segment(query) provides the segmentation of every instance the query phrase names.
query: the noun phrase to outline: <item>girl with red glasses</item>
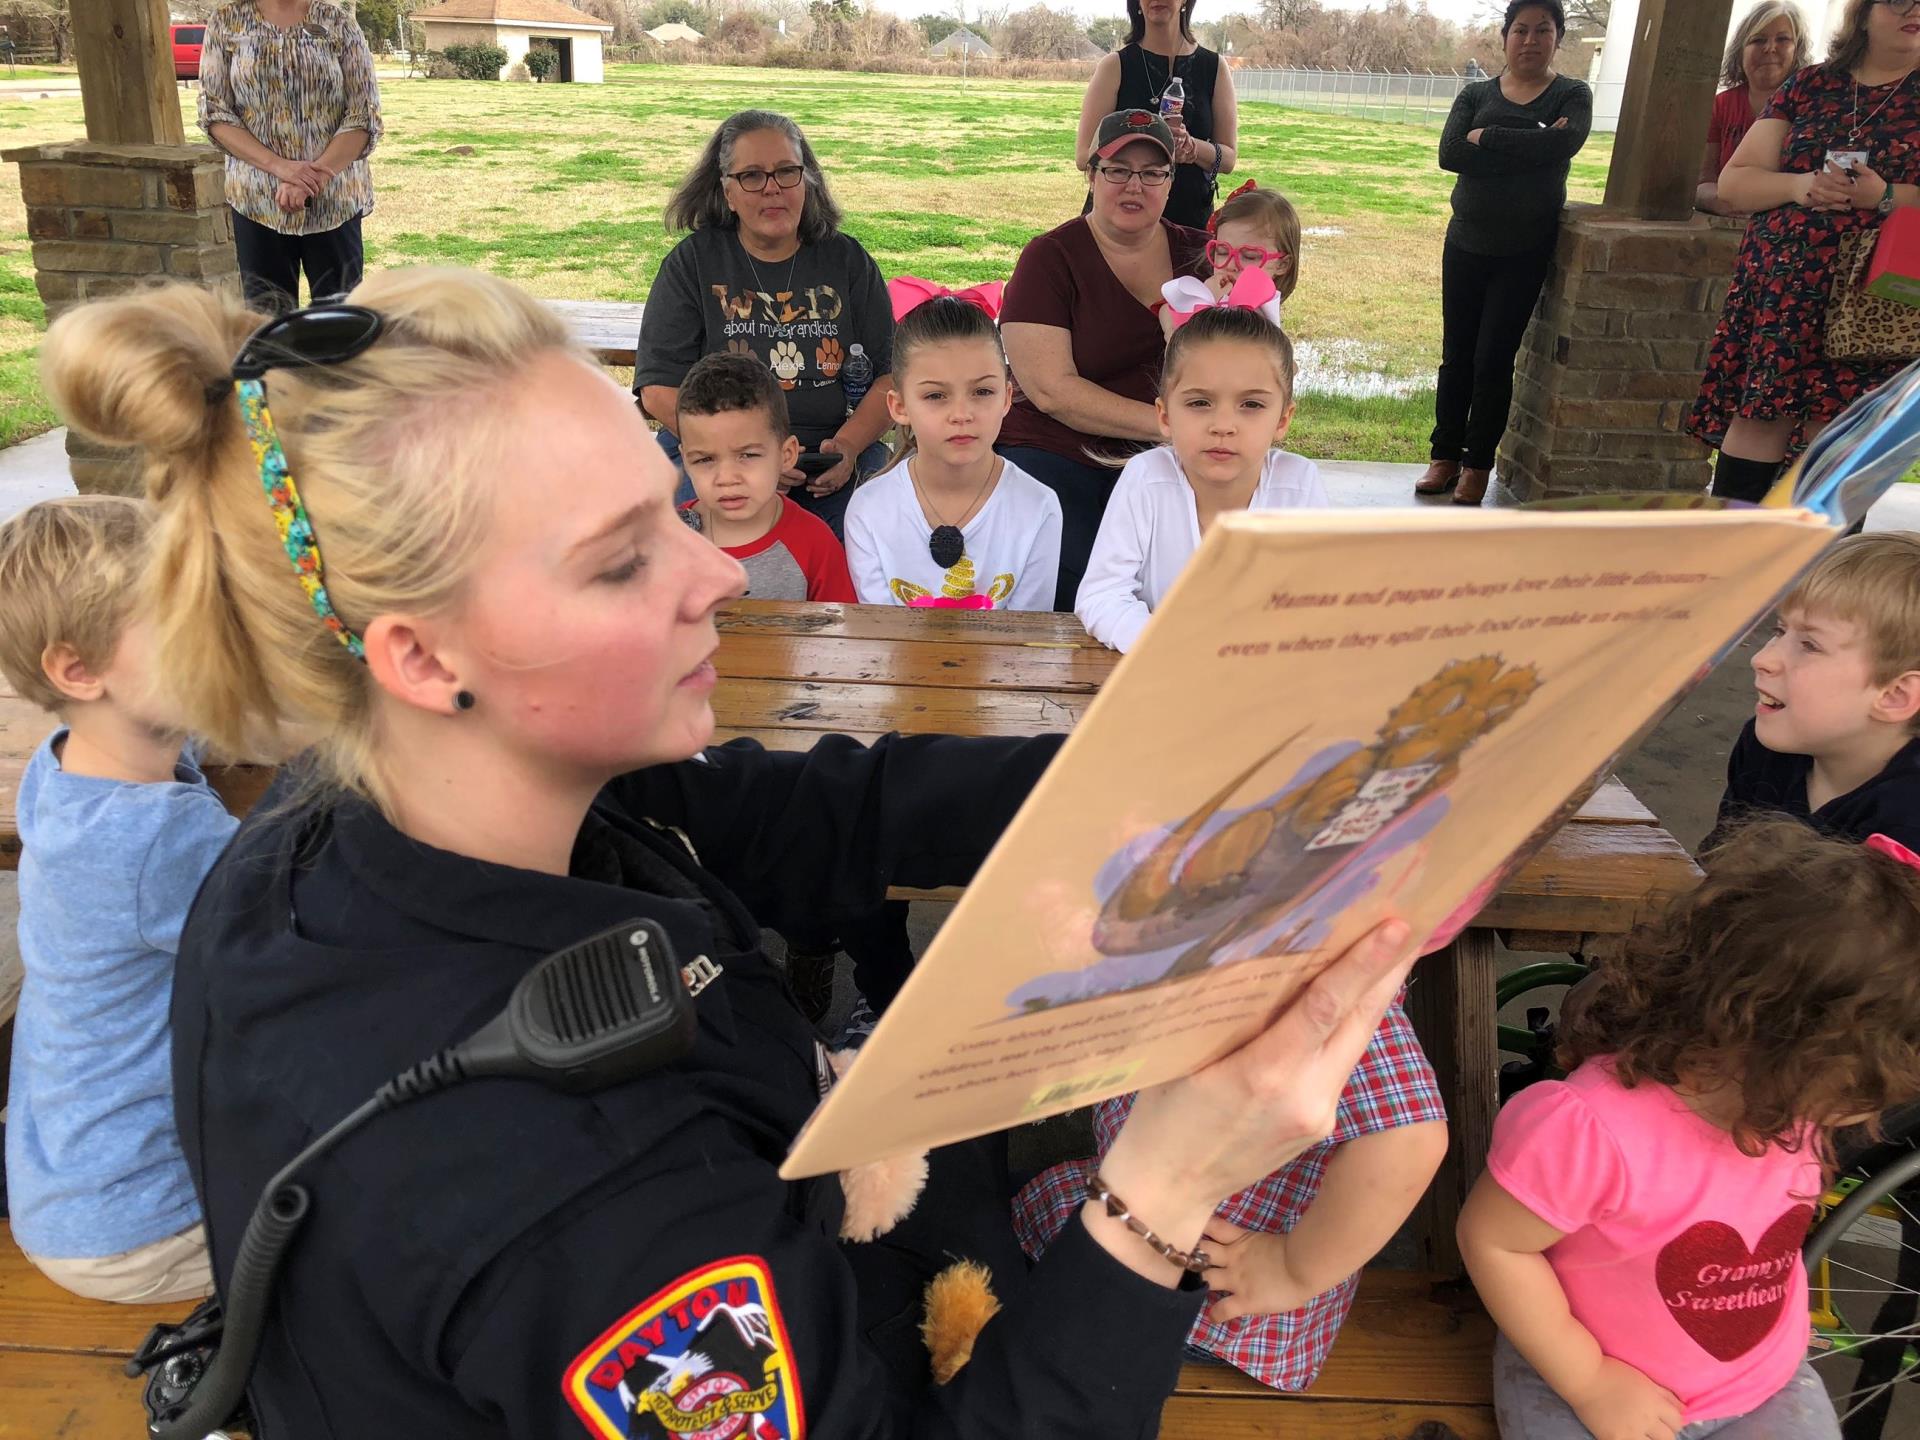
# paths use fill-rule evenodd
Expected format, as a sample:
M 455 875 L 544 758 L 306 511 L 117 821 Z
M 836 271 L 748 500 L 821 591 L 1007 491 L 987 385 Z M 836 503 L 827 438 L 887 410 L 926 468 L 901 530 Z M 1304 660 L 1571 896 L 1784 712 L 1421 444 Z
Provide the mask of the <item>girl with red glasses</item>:
M 1259 268 L 1270 274 L 1282 303 L 1292 294 L 1298 283 L 1298 256 L 1301 243 L 1301 220 L 1292 203 L 1277 191 L 1257 187 L 1250 181 L 1227 200 L 1210 221 L 1211 237 L 1203 253 L 1213 272 L 1209 283 L 1217 297 L 1224 297 L 1243 270 Z M 1170 336 L 1174 317 L 1164 308 L 1160 311 L 1163 330 Z

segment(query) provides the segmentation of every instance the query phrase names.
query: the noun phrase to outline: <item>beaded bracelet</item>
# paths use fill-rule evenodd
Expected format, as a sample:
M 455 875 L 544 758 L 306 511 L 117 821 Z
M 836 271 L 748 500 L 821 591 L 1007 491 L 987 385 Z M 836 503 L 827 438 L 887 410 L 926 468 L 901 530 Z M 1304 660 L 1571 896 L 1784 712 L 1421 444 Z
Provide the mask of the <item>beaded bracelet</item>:
M 1190 1252 L 1181 1250 L 1161 1238 L 1140 1220 L 1133 1216 L 1123 1202 L 1108 1187 L 1097 1171 L 1089 1175 L 1084 1196 L 1101 1204 L 1107 1215 L 1120 1221 L 1165 1260 L 1185 1272 L 1197 1275 L 1212 1267 L 1211 1257 L 1198 1246 Z

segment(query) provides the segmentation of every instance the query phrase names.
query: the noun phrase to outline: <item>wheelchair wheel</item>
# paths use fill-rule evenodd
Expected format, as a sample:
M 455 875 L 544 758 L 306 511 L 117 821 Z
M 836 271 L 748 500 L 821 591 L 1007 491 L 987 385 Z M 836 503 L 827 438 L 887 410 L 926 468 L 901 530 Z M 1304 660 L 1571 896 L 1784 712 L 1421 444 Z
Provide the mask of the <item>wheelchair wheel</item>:
M 1504 1023 L 1497 1026 L 1499 1050 L 1522 1058 L 1502 1063 L 1499 1078 L 1499 1096 L 1501 1104 L 1523 1088 L 1539 1080 L 1564 1078 L 1553 1062 L 1556 1035 L 1546 1007 L 1528 1007 L 1525 1028 Z M 1523 966 L 1501 977 L 1496 986 L 1496 1010 L 1503 1010 L 1507 1005 L 1536 990 L 1572 987 L 1591 973 L 1587 965 L 1577 960 L 1539 962 Z
M 1913 1433 L 1908 1406 L 1920 1411 L 1920 1136 L 1878 1146 L 1846 1169 L 1821 1202 L 1825 1213 L 1810 1233 L 1804 1249 L 1812 1314 L 1811 1361 L 1834 1401 L 1844 1440 L 1882 1440 L 1883 1436 Z M 1903 1412 L 1897 1430 L 1889 1424 L 1896 1402 Z

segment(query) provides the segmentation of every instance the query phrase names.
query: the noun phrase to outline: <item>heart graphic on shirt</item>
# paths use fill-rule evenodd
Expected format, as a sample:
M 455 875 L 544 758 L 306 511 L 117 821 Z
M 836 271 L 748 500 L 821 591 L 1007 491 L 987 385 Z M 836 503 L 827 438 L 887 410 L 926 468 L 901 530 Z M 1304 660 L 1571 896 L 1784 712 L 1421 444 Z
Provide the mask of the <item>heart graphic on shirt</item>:
M 1726 1363 L 1746 1354 L 1768 1336 L 1781 1316 L 1793 1279 L 1793 1273 L 1814 1210 L 1810 1204 L 1800 1204 L 1779 1215 L 1750 1250 L 1734 1228 L 1719 1221 L 1698 1221 L 1662 1247 L 1656 1262 L 1656 1285 L 1671 1314 L 1688 1336 L 1716 1359 Z

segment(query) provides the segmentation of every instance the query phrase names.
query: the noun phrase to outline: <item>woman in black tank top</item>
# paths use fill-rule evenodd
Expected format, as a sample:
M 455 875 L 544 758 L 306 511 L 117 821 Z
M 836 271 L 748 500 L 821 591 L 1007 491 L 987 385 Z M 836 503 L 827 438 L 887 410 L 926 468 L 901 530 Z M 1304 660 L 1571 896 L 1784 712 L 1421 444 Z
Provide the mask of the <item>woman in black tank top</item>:
M 1237 105 L 1229 72 L 1217 53 L 1197 45 L 1189 28 L 1194 0 L 1126 0 L 1132 28 L 1123 47 L 1099 62 L 1084 98 L 1076 160 L 1084 170 L 1099 121 L 1112 110 L 1136 108 L 1157 112 L 1170 79 L 1179 78 L 1186 94 L 1180 123 L 1173 126 L 1181 151 L 1164 217 L 1174 223 L 1203 229 L 1212 211 L 1217 176 L 1235 168 L 1237 138 Z

